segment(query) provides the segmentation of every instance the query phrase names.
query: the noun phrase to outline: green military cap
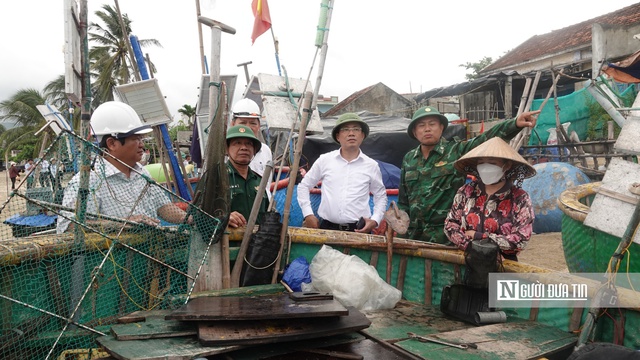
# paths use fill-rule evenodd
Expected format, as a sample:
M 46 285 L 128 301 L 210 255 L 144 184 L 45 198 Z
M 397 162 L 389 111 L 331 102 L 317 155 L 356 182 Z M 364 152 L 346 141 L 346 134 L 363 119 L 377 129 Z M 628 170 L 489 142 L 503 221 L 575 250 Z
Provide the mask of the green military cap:
M 354 113 L 346 113 L 339 116 L 334 127 L 332 131 L 332 137 L 336 143 L 338 142 L 337 138 L 337 134 L 339 130 L 344 124 L 354 122 L 359 123 L 366 138 L 369 133 L 369 127 L 367 123 L 363 121 L 361 117 Z
M 444 126 L 443 131 L 447 128 L 449 122 L 447 118 L 443 115 L 435 108 L 431 106 L 425 106 L 418 109 L 413 115 L 412 120 L 408 127 L 407 132 L 410 138 L 416 139 L 413 133 L 413 130 L 417 121 L 427 116 L 433 116 L 437 117 L 443 126 Z
M 229 140 L 235 138 L 248 138 L 252 140 L 256 154 L 260 151 L 262 145 L 260 141 L 256 137 L 253 132 L 248 126 L 242 125 L 237 125 L 228 129 L 226 137 L 227 142 L 227 146 L 230 144 Z

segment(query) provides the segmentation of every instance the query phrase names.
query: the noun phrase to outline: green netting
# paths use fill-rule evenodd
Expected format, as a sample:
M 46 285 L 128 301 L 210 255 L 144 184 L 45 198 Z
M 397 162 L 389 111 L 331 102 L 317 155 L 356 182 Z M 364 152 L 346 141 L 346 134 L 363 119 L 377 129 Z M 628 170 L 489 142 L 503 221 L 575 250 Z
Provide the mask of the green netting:
M 59 359 L 71 354 L 87 354 L 96 347 L 95 337 L 108 333 L 110 324 L 114 324 L 120 316 L 139 310 L 176 308 L 184 304 L 199 277 L 200 269 L 208 267 L 208 249 L 221 235 L 222 222 L 208 215 L 157 183 L 141 168 L 133 169 L 129 179 L 117 173 L 93 145 L 72 134 L 65 133 L 57 137 L 37 162 L 32 181 L 27 181 L 27 174 L 0 209 L 0 316 L 0 359 Z M 92 168 L 83 200 L 79 171 L 82 148 L 91 150 Z M 44 160 L 65 164 L 53 169 L 56 174 L 47 173 Z M 86 218 L 76 217 L 77 209 L 86 208 Z M 210 239 L 201 234 L 215 234 Z
M 558 97 L 560 124 L 571 123 L 567 132 L 576 131 L 580 140 L 585 140 L 588 128 L 589 114 L 588 103 L 596 101 L 585 87 L 568 95 Z M 549 129 L 555 128 L 556 124 L 556 118 L 554 100 L 550 98 L 538 117 L 535 129 L 532 133 L 529 139 L 529 145 L 546 145 L 549 137 Z M 532 102 L 531 110 L 538 110 L 545 99 L 537 99 Z M 619 96 L 625 96 L 631 91 L 635 91 L 633 87 L 629 87 Z

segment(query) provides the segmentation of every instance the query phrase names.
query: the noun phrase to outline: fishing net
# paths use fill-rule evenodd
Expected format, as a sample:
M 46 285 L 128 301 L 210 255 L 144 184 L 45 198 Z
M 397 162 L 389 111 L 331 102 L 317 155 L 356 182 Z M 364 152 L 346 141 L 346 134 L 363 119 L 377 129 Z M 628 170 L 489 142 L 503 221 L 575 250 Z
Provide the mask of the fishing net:
M 21 181 L 0 208 L 0 352 L 1 359 L 63 359 L 96 356 L 96 337 L 106 334 L 119 317 L 137 310 L 172 309 L 183 305 L 200 278 L 201 269 L 206 268 L 210 246 L 222 233 L 224 222 L 206 213 L 170 190 L 176 188 L 172 182 L 158 184 L 140 167 L 133 169 L 129 178 L 118 172 L 96 146 L 70 133 L 62 133 L 44 152 L 31 174 L 21 174 Z M 92 171 L 81 172 L 83 162 L 92 166 Z

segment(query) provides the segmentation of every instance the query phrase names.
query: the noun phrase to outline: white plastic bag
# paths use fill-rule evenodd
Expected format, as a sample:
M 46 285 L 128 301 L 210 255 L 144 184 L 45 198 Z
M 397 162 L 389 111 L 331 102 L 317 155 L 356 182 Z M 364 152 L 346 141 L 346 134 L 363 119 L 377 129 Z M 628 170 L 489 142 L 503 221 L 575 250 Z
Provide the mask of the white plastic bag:
M 401 298 L 402 292 L 386 283 L 378 274 L 376 270 L 361 259 L 353 255 L 346 255 L 324 244 L 323 246 L 313 258 L 309 268 L 311 276 L 313 288 L 321 292 L 329 292 L 345 306 L 352 306 L 359 310 L 392 309 Z

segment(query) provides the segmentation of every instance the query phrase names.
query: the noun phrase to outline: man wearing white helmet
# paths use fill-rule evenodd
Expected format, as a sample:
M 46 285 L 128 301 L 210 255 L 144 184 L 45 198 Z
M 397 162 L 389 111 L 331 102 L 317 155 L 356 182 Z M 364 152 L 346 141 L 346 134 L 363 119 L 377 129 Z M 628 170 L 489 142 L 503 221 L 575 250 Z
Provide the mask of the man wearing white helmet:
M 171 223 L 180 223 L 184 221 L 186 213 L 170 201 L 168 195 L 157 186 L 150 185 L 144 176 L 150 178 L 150 174 L 139 163 L 144 152 L 143 135 L 153 130 L 147 125 L 142 124 L 139 117 L 133 108 L 124 103 L 112 101 L 100 105 L 92 114 L 91 125 L 100 147 L 106 154 L 97 158 L 90 176 L 89 193 L 87 197 L 87 213 L 125 219 L 129 221 L 154 226 L 159 224 L 161 218 Z M 70 181 L 65 191 L 62 206 L 70 208 L 75 208 L 79 187 L 80 172 Z M 61 233 L 67 230 L 71 221 L 65 217 L 74 217 L 73 212 L 63 211 L 63 216 L 58 217 L 57 232 Z
M 231 126 L 242 125 L 248 126 L 259 140 L 261 140 L 261 131 L 260 126 L 261 113 L 258 104 L 250 99 L 246 98 L 240 100 L 234 104 L 232 111 L 233 115 Z M 272 153 L 270 148 L 268 145 L 261 141 L 261 149 L 255 156 L 249 165 L 251 169 L 261 176 L 263 175 L 267 162 L 272 161 Z M 267 184 L 267 190 L 270 189 L 271 183 L 271 177 Z M 268 195 L 270 196 L 270 191 L 267 191 Z

